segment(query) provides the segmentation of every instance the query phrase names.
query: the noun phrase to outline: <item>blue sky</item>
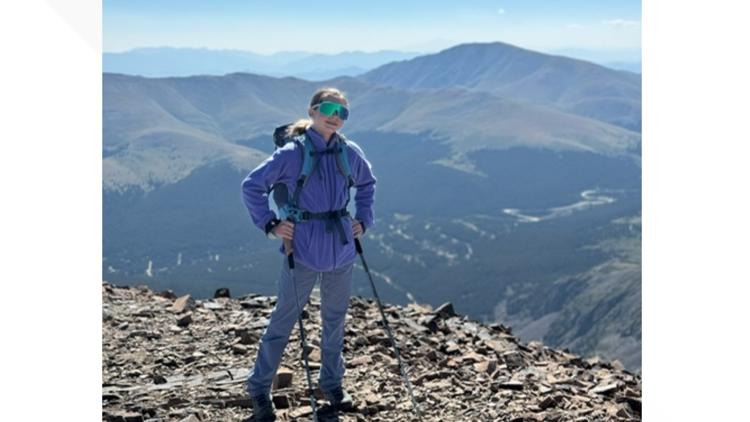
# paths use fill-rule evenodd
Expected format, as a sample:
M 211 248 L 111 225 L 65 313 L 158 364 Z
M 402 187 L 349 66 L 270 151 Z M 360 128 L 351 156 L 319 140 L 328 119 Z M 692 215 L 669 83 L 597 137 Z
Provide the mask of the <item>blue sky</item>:
M 163 46 L 245 50 L 268 54 L 280 51 L 305 51 L 328 53 L 356 50 L 373 51 L 388 49 L 415 51 L 434 51 L 464 42 L 502 41 L 523 47 L 543 51 L 562 49 L 615 50 L 641 50 L 641 2 L 628 0 L 611 1 L 548 1 L 530 0 L 496 1 L 477 0 L 463 1 L 413 1 L 343 2 L 228 0 L 199 1 L 187 0 L 103 0 L 103 47 L 105 52 L 123 51 L 139 47 Z

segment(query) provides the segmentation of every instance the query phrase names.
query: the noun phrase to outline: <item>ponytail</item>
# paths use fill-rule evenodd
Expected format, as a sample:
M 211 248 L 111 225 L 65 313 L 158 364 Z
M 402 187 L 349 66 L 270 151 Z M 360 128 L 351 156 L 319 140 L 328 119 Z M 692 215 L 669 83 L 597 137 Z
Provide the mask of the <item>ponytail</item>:
M 313 123 L 311 119 L 299 119 L 291 125 L 287 127 L 285 135 L 286 138 L 297 136 L 304 133 L 309 126 Z

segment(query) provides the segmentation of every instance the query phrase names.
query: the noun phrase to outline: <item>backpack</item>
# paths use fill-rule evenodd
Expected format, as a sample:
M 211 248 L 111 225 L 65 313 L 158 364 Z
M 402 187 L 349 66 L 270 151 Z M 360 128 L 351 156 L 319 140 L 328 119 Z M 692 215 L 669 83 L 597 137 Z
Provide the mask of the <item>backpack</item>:
M 343 245 L 348 243 L 345 234 L 341 218 L 350 215 L 347 209 L 350 199 L 350 188 L 354 186 L 355 182 L 351 172 L 348 156 L 347 140 L 342 134 L 338 133 L 336 144 L 323 151 L 317 151 L 307 133 L 289 137 L 285 135 L 291 123 L 275 128 L 273 136 L 274 142 L 277 149 L 284 146 L 289 142 L 295 142 L 302 155 L 302 168 L 299 177 L 296 182 L 296 187 L 293 197 L 289 198 L 287 187 L 285 183 L 275 183 L 268 192 L 273 191 L 273 197 L 279 212 L 280 220 L 289 220 L 297 222 L 313 219 L 319 219 L 326 220 L 326 231 L 330 233 L 333 229 L 333 223 L 338 222 L 337 226 Z M 321 155 L 336 154 L 338 170 L 347 181 L 347 201 L 342 209 L 316 213 L 305 210 L 299 207 L 299 199 L 301 191 L 306 185 L 310 177 L 317 167 Z

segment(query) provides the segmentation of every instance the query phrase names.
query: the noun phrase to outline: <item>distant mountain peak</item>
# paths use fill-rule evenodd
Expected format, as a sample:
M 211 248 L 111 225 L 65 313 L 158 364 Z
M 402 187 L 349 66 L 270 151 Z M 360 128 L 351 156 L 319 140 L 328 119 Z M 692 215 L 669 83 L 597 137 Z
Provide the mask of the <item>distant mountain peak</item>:
M 551 106 L 567 112 L 610 123 L 640 133 L 641 123 L 641 79 L 639 75 L 615 70 L 587 61 L 537 52 L 501 42 L 459 44 L 436 53 L 415 57 L 409 60 L 390 62 L 358 76 L 371 83 L 413 90 L 457 88 L 487 93 L 500 97 L 519 101 Z
M 442 51 L 455 50 L 477 48 L 496 49 L 515 49 L 519 50 L 532 51 L 509 43 L 498 41 L 494 41 L 490 42 L 476 42 L 464 43 L 453 46 L 448 48 Z

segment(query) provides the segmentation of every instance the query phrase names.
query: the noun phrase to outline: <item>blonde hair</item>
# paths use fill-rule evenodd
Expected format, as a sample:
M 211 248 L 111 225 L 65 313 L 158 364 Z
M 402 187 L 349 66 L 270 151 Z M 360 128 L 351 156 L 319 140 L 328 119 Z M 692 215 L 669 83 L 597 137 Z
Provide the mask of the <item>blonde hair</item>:
M 310 107 L 322 101 L 333 98 L 342 100 L 348 104 L 348 100 L 347 100 L 344 92 L 334 87 L 324 87 L 318 89 L 313 95 L 309 105 Z M 304 119 L 299 119 L 287 128 L 286 137 L 290 137 L 299 135 L 305 132 L 306 128 L 313 123 L 311 119 L 303 118 Z

